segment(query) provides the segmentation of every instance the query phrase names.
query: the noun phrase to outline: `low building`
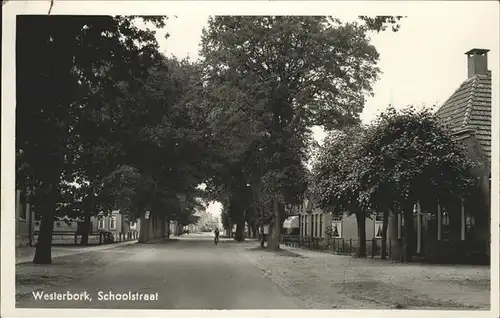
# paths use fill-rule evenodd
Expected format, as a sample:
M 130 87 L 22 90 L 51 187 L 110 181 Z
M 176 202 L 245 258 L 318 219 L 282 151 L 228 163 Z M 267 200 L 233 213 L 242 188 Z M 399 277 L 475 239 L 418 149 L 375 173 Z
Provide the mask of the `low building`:
M 449 211 L 443 206 L 436 204 L 436 217 L 429 218 L 422 228 L 422 237 L 426 237 L 427 252 L 436 256 L 452 253 L 457 254 L 468 254 L 483 255 L 489 257 L 490 253 L 491 231 L 491 209 L 490 205 L 491 195 L 491 128 L 492 82 L 491 73 L 488 69 L 488 61 L 487 54 L 489 50 L 475 48 L 466 52 L 467 60 L 467 78 L 442 106 L 438 110 L 436 114 L 441 121 L 451 129 L 452 137 L 458 142 L 464 144 L 466 155 L 477 164 L 472 172 L 477 179 L 479 185 L 477 194 L 470 200 L 458 202 L 449 208 L 457 211 Z
M 107 231 L 111 232 L 116 241 L 121 240 L 130 239 L 133 237 L 137 237 L 139 226 L 138 228 L 137 222 L 129 220 L 128 214 L 121 214 L 119 210 L 111 212 L 111 215 L 103 215 L 91 218 L 91 233 L 95 233 L 99 231 Z
M 326 213 L 315 205 L 311 199 L 306 199 L 303 205 L 298 207 L 299 235 L 304 238 L 333 239 L 349 241 L 358 244 L 358 229 L 356 215 L 350 215 L 346 213 L 340 216 L 334 216 L 330 213 Z M 366 239 L 368 243 L 374 240 L 380 245 L 382 237 L 382 216 L 378 215 L 372 218 L 366 218 L 365 223 Z

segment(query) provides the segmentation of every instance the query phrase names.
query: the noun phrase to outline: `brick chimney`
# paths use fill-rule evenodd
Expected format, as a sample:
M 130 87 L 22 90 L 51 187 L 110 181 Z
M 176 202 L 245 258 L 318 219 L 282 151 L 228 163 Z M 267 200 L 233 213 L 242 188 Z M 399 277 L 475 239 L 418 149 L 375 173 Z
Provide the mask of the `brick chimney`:
M 470 50 L 465 53 L 468 57 L 467 60 L 468 66 L 468 79 L 476 75 L 488 75 L 487 56 L 488 49 L 481 49 L 475 48 Z

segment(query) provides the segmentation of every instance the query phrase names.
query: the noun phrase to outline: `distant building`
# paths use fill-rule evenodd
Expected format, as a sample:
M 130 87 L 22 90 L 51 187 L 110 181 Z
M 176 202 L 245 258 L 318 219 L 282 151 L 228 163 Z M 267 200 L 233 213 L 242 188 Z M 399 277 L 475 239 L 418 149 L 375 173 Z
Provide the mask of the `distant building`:
M 217 218 L 215 218 L 212 214 L 207 211 L 198 211 L 195 215 L 199 217 L 199 219 L 196 225 L 201 231 L 209 231 L 213 230 L 217 227 L 219 226 L 219 222 Z
M 34 206 L 30 204 L 28 198 L 29 194 L 27 190 L 16 190 L 16 229 L 16 246 L 33 246 L 37 242 L 41 224 L 41 220 L 35 220 L 35 215 Z M 110 231 L 116 240 L 128 239 L 133 235 L 137 235 L 138 230 L 137 223 L 133 221 L 129 222 L 128 215 L 123 215 L 118 211 L 114 211 L 108 216 L 104 216 L 91 217 L 89 226 L 90 230 L 89 243 L 96 243 L 100 241 L 96 234 L 100 231 Z M 74 234 L 81 235 L 84 224 L 82 220 L 67 218 L 69 217 L 56 217 L 53 227 L 53 244 L 63 244 L 74 243 Z

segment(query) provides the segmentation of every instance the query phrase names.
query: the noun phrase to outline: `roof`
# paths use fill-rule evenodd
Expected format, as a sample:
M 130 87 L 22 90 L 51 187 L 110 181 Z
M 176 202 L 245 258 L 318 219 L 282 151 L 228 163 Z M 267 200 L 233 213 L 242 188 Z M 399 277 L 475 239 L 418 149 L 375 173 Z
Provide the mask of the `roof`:
M 487 75 L 477 74 L 466 80 L 437 111 L 436 114 L 443 123 L 449 126 L 454 134 L 458 134 L 464 131 L 472 131 L 482 148 L 484 155 L 491 162 L 491 110 L 492 104 L 491 81 L 491 74 L 489 71 Z
M 484 49 L 474 48 L 470 50 L 465 53 L 467 55 L 473 54 L 475 53 L 480 54 L 484 54 L 490 51 L 489 49 Z

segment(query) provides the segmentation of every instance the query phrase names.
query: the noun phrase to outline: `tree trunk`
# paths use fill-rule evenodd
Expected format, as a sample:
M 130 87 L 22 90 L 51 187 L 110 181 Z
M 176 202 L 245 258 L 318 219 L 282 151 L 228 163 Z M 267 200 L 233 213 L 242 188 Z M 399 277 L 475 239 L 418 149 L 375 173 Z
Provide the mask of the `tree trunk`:
M 169 217 L 166 217 L 165 223 L 166 229 L 166 237 L 169 238 L 170 238 L 171 233 L 170 232 L 170 221 Z
M 281 224 L 280 217 L 279 204 L 277 200 L 275 200 L 277 199 L 273 200 L 273 211 L 274 217 L 272 225 L 269 226 L 269 231 L 268 248 L 275 251 L 280 249 L 280 234 Z
M 413 210 L 413 206 L 409 206 L 404 209 L 404 225 L 403 248 L 403 262 L 411 262 L 414 250 L 414 236 L 415 232 L 414 229 Z
M 398 230 L 399 232 L 398 225 L 399 227 L 398 220 L 398 214 L 396 213 L 390 213 L 389 218 L 389 225 L 390 241 L 391 243 L 389 256 L 391 260 L 396 261 L 400 261 L 401 259 L 401 255 L 400 242 L 398 238 Z
M 91 215 L 90 211 L 87 211 L 87 212 L 84 219 L 82 231 L 82 235 L 80 244 L 86 246 L 89 244 L 89 240 L 90 226 Z
M 51 254 L 52 236 L 55 218 L 55 211 L 57 202 L 58 194 L 58 187 L 50 185 L 47 194 L 47 199 L 44 203 L 39 205 L 42 212 L 42 216 L 40 230 L 36 247 L 33 263 L 38 264 L 51 264 Z
M 387 240 L 388 228 L 390 212 L 389 210 L 385 210 L 383 214 L 383 222 L 382 233 L 381 252 L 381 257 L 382 259 L 386 259 L 387 249 Z
M 260 244 L 261 248 L 264 248 L 265 247 L 264 230 L 264 225 L 260 225 L 262 226 L 259 226 L 259 234 Z
M 245 226 L 245 221 L 243 220 L 239 220 L 237 223 L 236 231 L 235 236 L 235 240 L 239 242 L 241 242 L 245 240 L 244 234 Z
M 256 225 L 255 224 L 255 223 L 251 225 L 252 233 L 252 238 L 255 239 L 257 238 L 257 232 L 258 230 Z
M 143 216 L 141 216 L 138 221 L 139 221 L 139 234 L 138 243 L 146 243 L 147 239 L 147 224 L 148 220 Z
M 358 238 L 359 240 L 358 245 L 358 249 L 356 255 L 358 257 L 366 257 L 366 218 L 364 214 L 365 213 L 358 213 L 356 215 L 358 231 Z
M 140 219 L 140 227 L 139 238 L 138 242 L 141 243 L 147 243 L 151 240 L 152 236 L 153 226 L 152 221 L 152 217 L 153 217 L 150 212 L 149 219 L 146 219 L 144 214 Z

